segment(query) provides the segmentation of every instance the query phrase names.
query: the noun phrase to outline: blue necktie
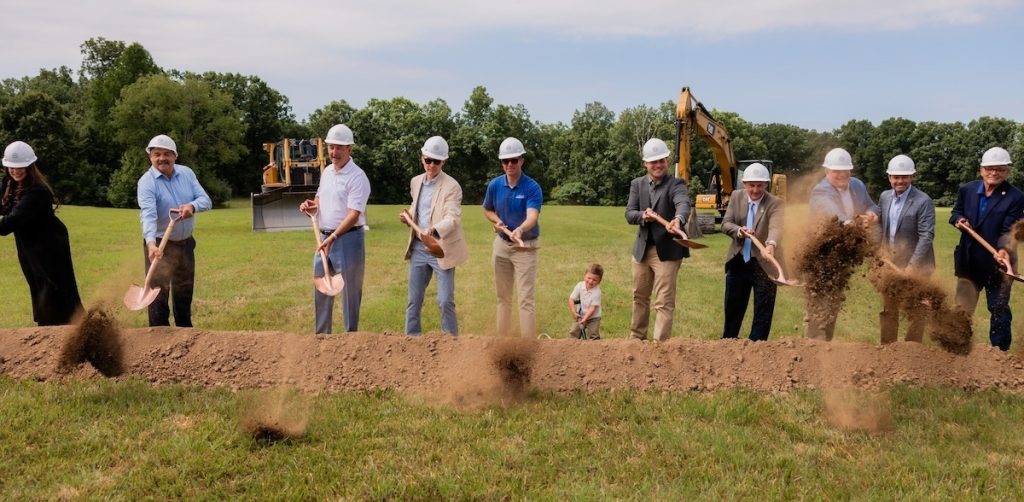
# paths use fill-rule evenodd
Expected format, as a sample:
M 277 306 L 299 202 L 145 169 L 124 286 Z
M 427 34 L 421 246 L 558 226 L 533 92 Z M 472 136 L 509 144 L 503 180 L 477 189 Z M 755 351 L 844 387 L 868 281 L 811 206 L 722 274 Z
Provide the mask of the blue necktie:
M 756 204 L 750 203 L 748 207 L 748 212 L 746 226 L 749 230 L 753 231 Z M 750 238 L 746 238 L 743 247 L 743 258 L 745 263 L 750 261 L 751 257 L 751 246 L 752 242 Z

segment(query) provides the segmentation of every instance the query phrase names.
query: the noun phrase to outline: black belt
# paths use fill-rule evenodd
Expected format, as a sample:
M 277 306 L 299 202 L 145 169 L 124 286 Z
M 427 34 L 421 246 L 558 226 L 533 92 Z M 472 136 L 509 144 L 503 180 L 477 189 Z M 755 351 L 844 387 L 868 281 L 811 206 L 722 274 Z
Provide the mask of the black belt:
M 353 231 L 361 230 L 364 227 L 361 225 L 356 225 L 341 234 L 342 235 L 346 234 Z M 321 229 L 320 231 L 323 236 L 329 236 L 334 233 L 336 229 L 329 230 Z

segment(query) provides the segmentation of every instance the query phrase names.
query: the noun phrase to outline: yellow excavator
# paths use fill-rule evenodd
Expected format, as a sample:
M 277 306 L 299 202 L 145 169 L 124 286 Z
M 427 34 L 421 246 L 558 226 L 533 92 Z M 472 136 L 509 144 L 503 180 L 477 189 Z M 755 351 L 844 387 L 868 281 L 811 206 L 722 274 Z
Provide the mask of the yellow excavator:
M 765 165 L 772 173 L 773 161 L 765 159 L 736 161 L 729 133 L 692 94 L 689 87 L 682 87 L 676 111 L 676 150 L 678 158 L 675 175 L 689 183 L 691 174 L 690 169 L 692 160 L 691 141 L 693 136 L 698 136 L 709 146 L 715 159 L 715 166 L 712 171 L 706 193 L 696 195 L 696 216 L 693 220 L 706 230 L 713 230 L 713 225 L 719 223 L 727 208 L 731 193 L 739 184 L 743 170 L 749 165 L 756 162 Z M 786 200 L 786 175 L 772 174 L 769 192 Z M 715 210 L 717 214 L 707 214 L 706 210 Z M 706 211 L 702 216 L 701 210 Z
M 325 146 L 321 138 L 311 139 L 283 139 L 275 143 L 263 143 L 263 149 L 267 152 L 269 163 L 263 167 L 261 192 L 251 194 L 252 231 L 274 231 L 300 229 L 308 229 L 310 225 L 309 218 L 298 210 L 299 204 L 304 200 L 313 198 L 317 190 L 321 173 L 326 166 Z

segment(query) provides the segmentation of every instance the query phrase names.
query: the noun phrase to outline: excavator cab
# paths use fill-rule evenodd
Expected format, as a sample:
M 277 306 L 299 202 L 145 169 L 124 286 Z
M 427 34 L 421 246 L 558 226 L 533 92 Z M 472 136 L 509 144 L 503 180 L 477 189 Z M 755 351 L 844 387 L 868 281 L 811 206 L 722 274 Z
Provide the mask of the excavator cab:
M 309 225 L 308 217 L 299 211 L 298 207 L 301 202 L 314 197 L 317 190 L 321 173 L 327 164 L 324 143 L 320 137 L 311 139 L 286 139 L 273 143 L 264 143 L 263 148 L 268 155 L 268 164 L 263 167 L 261 192 L 251 194 L 252 220 L 252 231 L 274 231 L 300 229 L 306 229 Z

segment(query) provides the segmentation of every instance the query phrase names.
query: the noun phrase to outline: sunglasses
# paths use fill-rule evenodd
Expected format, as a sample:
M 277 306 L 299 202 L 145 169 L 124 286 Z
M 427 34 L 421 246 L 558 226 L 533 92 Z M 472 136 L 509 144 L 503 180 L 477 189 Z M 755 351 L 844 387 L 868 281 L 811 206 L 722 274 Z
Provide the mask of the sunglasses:
M 430 165 L 441 164 L 442 162 L 441 160 L 427 157 L 424 157 L 423 160 L 425 163 Z
M 501 163 L 504 164 L 516 164 L 522 159 L 520 158 L 509 158 L 507 159 L 501 159 Z

